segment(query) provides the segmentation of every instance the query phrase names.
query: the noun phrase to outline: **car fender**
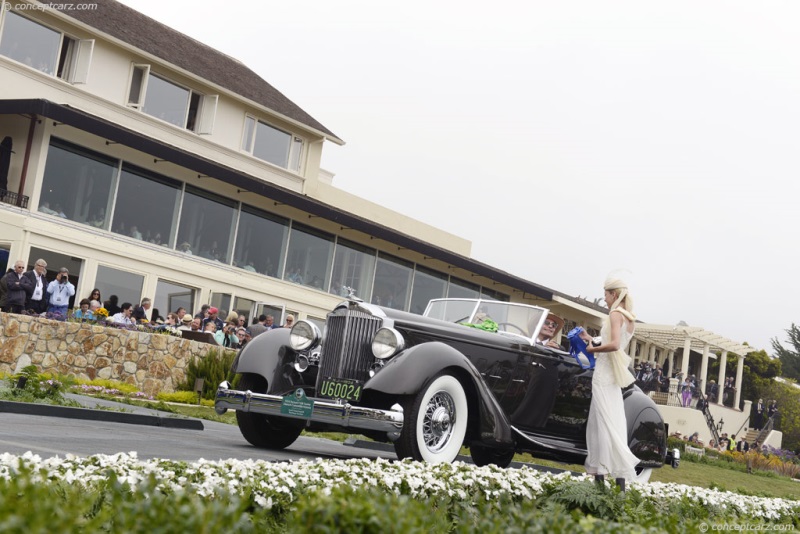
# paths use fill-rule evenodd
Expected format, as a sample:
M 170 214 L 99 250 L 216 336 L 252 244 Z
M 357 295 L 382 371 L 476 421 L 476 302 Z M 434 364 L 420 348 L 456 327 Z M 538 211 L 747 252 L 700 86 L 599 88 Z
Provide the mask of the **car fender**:
M 369 390 L 392 396 L 412 395 L 418 393 L 429 379 L 445 371 L 455 374 L 460 380 L 468 382 L 476 396 L 475 400 L 478 407 L 478 416 L 475 421 L 479 426 L 479 440 L 487 445 L 502 447 L 513 446 L 514 442 L 510 422 L 495 398 L 484 382 L 479 372 L 465 355 L 448 345 L 441 342 L 428 342 L 410 348 L 393 358 L 372 378 L 364 386 L 365 392 Z
M 266 331 L 252 339 L 240 352 L 235 361 L 233 367 L 234 372 L 238 374 L 247 373 L 257 374 L 264 377 L 267 381 L 268 387 L 266 393 L 275 394 L 282 394 L 295 388 L 308 386 L 304 379 L 305 373 L 299 373 L 294 367 L 296 352 L 289 346 L 290 328 L 280 328 Z
M 664 464 L 667 452 L 666 441 L 666 428 L 662 417 L 655 402 L 638 388 L 632 388 L 624 393 L 624 405 L 628 428 L 628 440 L 631 451 L 642 461 L 640 465 L 647 467 L 659 467 Z

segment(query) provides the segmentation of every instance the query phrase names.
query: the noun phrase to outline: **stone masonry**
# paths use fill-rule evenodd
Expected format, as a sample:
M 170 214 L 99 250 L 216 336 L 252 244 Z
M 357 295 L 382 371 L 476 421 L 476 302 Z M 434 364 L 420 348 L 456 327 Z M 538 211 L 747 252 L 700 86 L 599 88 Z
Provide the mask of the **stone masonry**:
M 211 351 L 219 350 L 217 346 L 184 339 L 173 335 L 155 334 L 75 322 L 61 322 L 33 316 L 0 313 L 0 374 L 9 375 L 28 365 L 34 364 L 43 372 L 91 380 L 96 378 L 109 379 L 131 384 L 153 397 L 159 392 L 173 392 L 185 379 L 185 370 L 192 357 L 204 357 Z

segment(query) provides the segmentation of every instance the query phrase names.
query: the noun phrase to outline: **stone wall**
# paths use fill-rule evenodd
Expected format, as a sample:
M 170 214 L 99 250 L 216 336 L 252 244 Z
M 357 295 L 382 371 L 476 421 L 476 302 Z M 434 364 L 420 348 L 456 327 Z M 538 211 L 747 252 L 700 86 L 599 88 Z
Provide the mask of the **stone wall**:
M 0 313 L 0 373 L 11 374 L 28 365 L 35 364 L 42 372 L 88 379 L 110 379 L 132 384 L 150 396 L 162 391 L 173 392 L 185 379 L 185 370 L 192 357 L 204 357 L 211 351 L 219 350 L 217 346 L 184 339 L 172 335 L 154 334 L 75 322 L 60 322 L 33 316 Z

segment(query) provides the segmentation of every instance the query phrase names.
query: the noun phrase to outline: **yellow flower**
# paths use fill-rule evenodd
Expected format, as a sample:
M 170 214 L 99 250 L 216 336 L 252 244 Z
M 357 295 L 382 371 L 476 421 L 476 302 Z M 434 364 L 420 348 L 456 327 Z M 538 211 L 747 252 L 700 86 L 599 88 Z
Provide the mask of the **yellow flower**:
M 95 316 L 102 317 L 108 317 L 109 313 L 107 309 L 101 307 L 94 311 Z

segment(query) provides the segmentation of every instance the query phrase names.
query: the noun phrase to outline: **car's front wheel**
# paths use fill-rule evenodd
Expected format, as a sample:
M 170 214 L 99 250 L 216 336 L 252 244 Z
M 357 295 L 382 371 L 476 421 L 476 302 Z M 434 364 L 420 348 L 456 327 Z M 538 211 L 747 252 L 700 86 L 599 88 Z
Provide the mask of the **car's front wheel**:
M 248 442 L 257 447 L 272 449 L 284 449 L 293 443 L 299 436 L 304 426 L 303 422 L 290 419 L 271 417 L 262 414 L 251 412 L 236 411 L 237 424 L 243 436 Z M 266 380 L 257 375 L 249 374 L 243 374 L 237 387 L 242 390 L 249 390 L 255 393 L 266 393 Z
M 395 449 L 399 459 L 407 458 L 434 463 L 452 462 L 458 455 L 466 434 L 468 418 L 467 398 L 463 386 L 453 375 L 443 374 L 428 381 L 417 394 L 409 397 L 404 403 L 405 421 L 399 438 L 395 443 Z

